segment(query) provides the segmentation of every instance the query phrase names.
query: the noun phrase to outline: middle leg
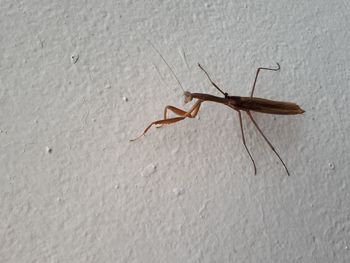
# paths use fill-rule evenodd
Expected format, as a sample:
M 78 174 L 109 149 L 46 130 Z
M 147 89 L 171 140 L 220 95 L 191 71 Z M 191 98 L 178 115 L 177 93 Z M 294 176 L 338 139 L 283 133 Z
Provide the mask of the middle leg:
M 238 113 L 240 124 L 241 132 L 243 144 L 253 164 L 254 168 L 254 175 L 256 175 L 257 171 L 256 167 L 255 162 L 246 144 L 243 128 L 241 113 L 239 110 L 237 111 Z
M 255 78 L 252 89 L 250 97 L 253 98 L 253 94 L 254 94 L 255 87 L 259 73 L 260 73 L 260 70 L 265 70 L 276 71 L 280 70 L 280 66 L 278 62 L 277 65 L 279 67 L 275 68 L 269 68 L 259 67 L 257 70 Z
M 228 96 L 228 93 L 225 92 L 220 89 L 217 84 L 215 84 L 212 80 L 209 75 L 203 67 L 198 63 L 199 68 L 204 72 L 211 83 L 212 85 L 226 97 Z

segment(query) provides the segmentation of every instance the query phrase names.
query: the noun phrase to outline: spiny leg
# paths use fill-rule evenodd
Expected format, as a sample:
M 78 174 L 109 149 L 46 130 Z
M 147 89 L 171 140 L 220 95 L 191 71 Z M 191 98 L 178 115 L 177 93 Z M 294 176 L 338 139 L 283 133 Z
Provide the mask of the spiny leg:
M 167 111 L 169 110 L 173 112 L 175 114 L 182 117 L 183 116 L 185 116 L 187 112 L 185 111 L 170 105 L 167 105 L 164 110 L 164 120 L 168 119 L 167 118 Z M 161 126 L 156 126 L 156 128 L 160 128 L 164 125 L 159 125 Z
M 277 156 L 283 165 L 289 177 L 290 174 L 286 165 L 280 156 L 275 149 L 271 143 L 264 134 L 254 119 L 253 116 L 252 116 L 250 111 L 246 111 L 248 115 L 259 132 L 263 137 L 273 151 Z
M 162 125 L 175 123 L 182 120 L 186 118 L 187 117 L 174 117 L 176 118 L 172 118 L 163 120 L 158 120 L 153 122 L 148 126 L 147 127 L 141 135 L 134 139 L 130 139 L 130 141 L 134 141 L 137 140 L 146 134 L 149 129 L 154 125 Z
M 204 72 L 213 86 L 217 89 L 226 97 L 228 96 L 228 93 L 222 91 L 212 80 L 209 75 L 203 67 L 198 63 L 199 68 Z
M 255 78 L 252 89 L 250 97 L 253 98 L 253 94 L 254 94 L 255 87 L 257 80 L 260 70 L 267 70 L 276 71 L 280 70 L 280 66 L 278 62 L 277 64 L 278 68 L 269 68 L 259 67 L 257 70 Z
M 164 120 L 167 119 L 167 111 L 169 110 L 173 112 L 175 114 L 182 117 L 195 118 L 200 108 L 202 101 L 197 101 L 191 108 L 188 112 L 185 111 L 170 105 L 166 106 L 164 110 Z M 161 128 L 163 125 L 159 126 L 155 127 L 157 128 Z
M 243 144 L 253 164 L 254 168 L 254 175 L 256 175 L 257 171 L 256 167 L 255 162 L 246 144 L 243 128 L 241 113 L 240 111 L 237 111 L 238 113 L 240 124 L 241 131 Z
M 169 105 L 165 107 L 164 112 L 164 119 L 167 119 L 167 114 L 168 110 L 173 112 L 175 114 L 179 116 L 183 116 L 186 115 L 187 112 L 185 111 L 170 105 Z
M 169 105 L 165 107 L 164 112 L 164 119 L 167 119 L 167 111 L 169 110 L 173 112 L 175 114 L 179 116 L 185 116 L 191 118 L 195 118 L 198 113 L 202 101 L 197 101 L 191 108 L 190 110 L 186 112 L 186 111 L 180 109 Z
M 172 124 L 182 120 L 188 117 L 192 118 L 196 116 L 199 110 L 200 106 L 202 102 L 203 101 L 199 100 L 190 108 L 191 109 L 187 112 L 184 113 L 186 114 L 181 117 L 170 118 L 161 120 L 158 120 L 153 122 L 148 126 L 147 127 L 141 135 L 134 139 L 132 139 L 129 141 L 134 141 L 140 138 L 145 135 L 150 128 L 154 125 L 161 125 Z M 194 115 L 191 115 L 192 112 L 194 112 Z M 182 109 L 181 111 L 183 112 Z

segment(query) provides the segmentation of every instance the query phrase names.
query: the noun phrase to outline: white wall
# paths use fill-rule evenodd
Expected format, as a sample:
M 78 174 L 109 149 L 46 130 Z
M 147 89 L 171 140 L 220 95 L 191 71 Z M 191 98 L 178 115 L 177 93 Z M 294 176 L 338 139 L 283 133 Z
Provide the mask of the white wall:
M 0 12 L 0 255 L 1 262 L 350 262 L 349 128 L 350 33 L 350 2 L 341 0 L 285 1 L 133 1 L 24 1 L 2 0 Z M 249 95 L 257 67 L 281 65 L 281 72 L 263 72 L 257 84 L 256 96 L 296 102 L 306 110 L 305 115 L 291 116 L 253 114 L 286 163 L 292 175 L 287 177 L 283 167 L 244 113 L 244 119 L 247 143 L 257 163 L 258 175 L 253 177 L 253 167 L 242 144 L 237 113 L 226 107 L 210 103 L 203 104 L 198 118 L 159 129 L 153 129 L 141 140 L 130 144 L 129 139 L 139 135 L 150 122 L 162 117 L 163 108 L 168 104 L 187 109 L 191 105 L 182 105 L 182 92 L 166 66 L 147 40 L 153 43 L 172 66 L 181 82 L 188 90 L 219 95 L 196 65 L 199 61 L 221 88 L 233 95 Z

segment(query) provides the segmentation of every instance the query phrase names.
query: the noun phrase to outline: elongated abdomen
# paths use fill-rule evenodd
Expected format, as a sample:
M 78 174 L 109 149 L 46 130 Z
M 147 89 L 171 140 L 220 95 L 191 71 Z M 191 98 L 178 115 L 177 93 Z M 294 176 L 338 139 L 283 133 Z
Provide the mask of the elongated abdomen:
M 304 113 L 305 111 L 299 107 L 296 103 L 289 102 L 275 101 L 261 98 L 239 97 L 239 98 L 236 102 L 236 106 L 241 109 L 243 110 L 247 110 L 264 113 L 269 114 L 291 115 L 300 114 Z

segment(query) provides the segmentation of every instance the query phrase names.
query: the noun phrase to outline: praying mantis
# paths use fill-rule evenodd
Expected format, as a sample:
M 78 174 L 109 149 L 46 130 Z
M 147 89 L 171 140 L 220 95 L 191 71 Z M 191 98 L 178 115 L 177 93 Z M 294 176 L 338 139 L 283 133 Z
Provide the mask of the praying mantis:
M 148 125 L 142 134 L 136 138 L 129 141 L 134 141 L 144 136 L 153 125 L 166 125 L 173 124 L 188 118 L 195 118 L 199 111 L 200 107 L 203 102 L 212 102 L 225 105 L 237 112 L 238 116 L 243 144 L 252 162 L 254 169 L 254 175 L 258 174 L 255 161 L 247 147 L 243 127 L 242 116 L 241 112 L 245 112 L 248 116 L 258 131 L 281 162 L 288 176 L 290 175 L 289 171 L 285 163 L 272 144 L 265 135 L 253 117 L 251 112 L 256 112 L 268 114 L 285 115 L 292 115 L 303 114 L 305 111 L 301 108 L 296 103 L 290 102 L 277 101 L 254 97 L 255 88 L 259 74 L 262 70 L 269 71 L 280 71 L 280 66 L 277 62 L 277 68 L 260 67 L 257 69 L 252 89 L 249 97 L 231 96 L 226 92 L 222 91 L 214 82 L 204 68 L 198 63 L 199 68 L 204 72 L 210 82 L 224 97 L 220 97 L 204 93 L 194 93 L 184 90 L 180 82 L 172 69 L 157 49 L 152 45 L 159 55 L 169 68 L 184 92 L 185 104 L 195 99 L 196 100 L 192 107 L 187 111 L 169 105 L 165 107 L 163 119 L 154 121 Z M 168 111 L 173 112 L 177 117 L 168 118 Z

